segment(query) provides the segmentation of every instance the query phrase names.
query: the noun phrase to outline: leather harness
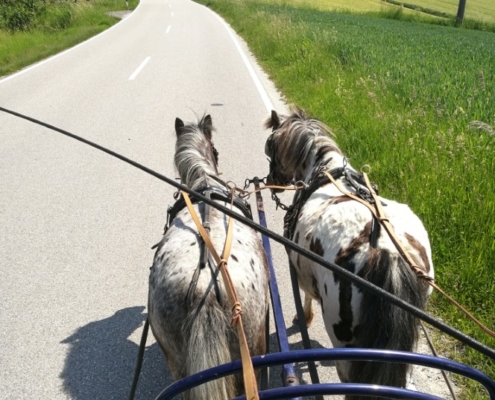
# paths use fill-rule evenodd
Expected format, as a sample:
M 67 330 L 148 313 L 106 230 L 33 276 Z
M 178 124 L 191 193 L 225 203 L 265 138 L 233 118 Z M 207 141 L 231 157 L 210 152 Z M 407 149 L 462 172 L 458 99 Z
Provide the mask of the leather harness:
M 325 167 L 321 167 L 315 170 L 312 177 L 307 185 L 302 190 L 297 190 L 292 203 L 287 212 L 284 218 L 284 236 L 291 240 L 293 239 L 298 218 L 301 211 L 306 202 L 316 190 L 332 182 L 326 174 L 330 174 L 335 181 L 342 178 L 354 189 L 354 194 L 369 203 L 374 205 L 375 201 L 370 191 L 367 187 L 363 176 L 352 169 L 345 166 L 327 171 Z M 380 235 L 380 223 L 373 215 L 370 237 L 370 243 L 371 247 L 376 248 L 378 244 L 378 239 Z M 377 192 L 378 188 L 374 184 L 373 189 Z
M 253 220 L 250 204 L 246 201 L 237 196 L 232 197 L 231 192 L 219 187 L 206 186 L 195 191 L 210 199 L 227 203 L 231 203 L 243 213 L 245 217 Z M 208 265 L 214 275 L 218 273 L 214 267 L 217 264 L 211 260 L 211 254 L 202 236 L 199 234 L 200 254 L 200 258 L 192 278 L 186 297 L 186 304 L 192 306 L 194 300 L 193 296 L 195 291 L 201 270 Z M 174 196 L 178 198 L 174 204 L 168 208 L 167 215 L 167 222 L 164 231 L 164 235 L 171 225 L 178 213 L 188 206 L 183 196 L 178 192 Z M 205 203 L 204 206 L 204 213 L 201 217 L 202 221 L 202 225 L 207 232 L 210 233 L 210 224 L 211 206 Z M 219 304 L 223 304 L 222 299 L 218 285 L 215 278 L 215 285 L 214 285 L 216 297 Z M 210 177 L 227 187 L 227 184 L 214 176 Z M 191 201 L 194 205 L 201 201 L 192 196 Z
M 195 191 L 210 199 L 228 203 L 229 203 L 233 200 L 229 191 L 216 187 L 206 186 Z M 186 208 L 186 203 L 183 197 L 179 195 L 179 197 L 173 206 L 169 206 L 167 213 L 167 224 L 165 230 L 166 231 L 179 212 Z M 253 219 L 250 204 L 237 196 L 234 196 L 233 205 L 243 213 L 246 218 Z M 204 220 L 203 225 L 209 222 L 209 212 L 210 206 L 205 203 L 205 214 L 208 210 L 208 216 L 203 218 Z M 193 204 L 199 203 L 200 201 L 192 195 L 191 200 Z

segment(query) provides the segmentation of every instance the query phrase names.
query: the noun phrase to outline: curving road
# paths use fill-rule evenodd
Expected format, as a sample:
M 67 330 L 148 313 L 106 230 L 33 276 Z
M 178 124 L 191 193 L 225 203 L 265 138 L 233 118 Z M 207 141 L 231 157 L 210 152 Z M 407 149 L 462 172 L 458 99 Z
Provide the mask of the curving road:
M 145 313 L 148 271 L 154 253 L 149 248 L 160 239 L 168 205 L 172 203 L 172 188 L 144 173 L 101 152 L 31 122 L 0 112 L 0 272 L 0 399 L 122 399 L 127 397 Z M 217 131 L 213 139 L 220 152 L 220 166 L 225 178 L 242 185 L 246 177 L 266 175 L 268 164 L 263 152 L 266 134 L 261 125 L 272 107 L 282 112 L 285 107 L 274 87 L 249 55 L 244 45 L 221 19 L 206 8 L 188 0 L 143 0 L 135 12 L 108 31 L 70 50 L 0 81 L 0 106 L 71 132 L 98 143 L 170 177 L 175 176 L 172 162 L 175 139 L 173 125 L 176 116 L 191 122 L 206 112 L 211 114 Z M 171 380 L 157 345 L 150 339 L 136 399 L 153 399 Z M 294 312 L 285 255 L 280 246 L 272 245 L 291 342 L 298 348 L 300 339 L 291 321 Z M 318 315 L 310 332 L 315 346 L 331 346 Z M 269 227 L 281 233 L 283 212 L 275 211 L 266 194 Z M 337 381 L 333 365 L 323 364 L 319 366 L 323 381 Z M 306 367 L 298 366 L 297 371 L 306 377 Z M 277 372 L 271 380 L 279 382 Z

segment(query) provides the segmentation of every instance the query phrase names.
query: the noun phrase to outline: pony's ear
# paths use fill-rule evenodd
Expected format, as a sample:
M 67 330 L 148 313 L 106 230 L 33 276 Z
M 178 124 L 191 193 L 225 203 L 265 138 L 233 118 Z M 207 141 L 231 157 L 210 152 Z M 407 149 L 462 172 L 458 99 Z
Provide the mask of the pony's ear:
M 270 118 L 267 119 L 265 123 L 265 128 L 267 129 L 272 128 L 270 129 L 275 130 L 279 128 L 280 124 L 280 119 L 276 111 L 274 110 L 272 110 Z
M 212 136 L 213 126 L 213 125 L 211 116 L 209 114 L 205 116 L 203 122 L 204 120 L 204 130 L 205 136 L 206 134 L 211 141 Z
M 184 123 L 180 118 L 176 118 L 175 123 L 175 127 L 176 135 L 179 136 L 182 132 L 182 128 L 184 128 Z

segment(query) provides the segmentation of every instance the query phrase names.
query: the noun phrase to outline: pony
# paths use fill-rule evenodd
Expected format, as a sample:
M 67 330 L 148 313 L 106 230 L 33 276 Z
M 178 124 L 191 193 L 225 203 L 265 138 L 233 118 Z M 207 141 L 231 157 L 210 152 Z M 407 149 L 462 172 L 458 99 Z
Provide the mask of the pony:
M 181 197 L 169 211 L 167 229 L 157 247 L 149 278 L 149 296 L 148 300 L 149 320 L 153 334 L 162 350 L 171 373 L 176 380 L 218 365 L 230 362 L 240 358 L 240 351 L 235 330 L 231 323 L 232 313 L 225 287 L 216 264 L 206 248 L 195 224 Z M 235 220 L 232 245 L 228 267 L 237 296 L 243 307 L 243 324 L 251 356 L 266 354 L 265 322 L 269 304 L 267 259 L 260 240 L 255 231 Z M 175 151 L 175 167 L 184 185 L 226 206 L 230 206 L 231 196 L 228 186 L 219 177 L 218 166 L 218 153 L 212 143 L 213 126 L 211 116 L 205 115 L 197 123 L 185 124 L 179 117 L 175 121 L 176 142 Z M 236 397 L 243 392 L 241 373 L 216 380 L 186 391 L 183 395 L 184 400 L 214 399 L 218 400 Z M 197 215 L 202 217 L 204 226 L 218 252 L 224 248 L 228 219 L 225 214 L 190 197 Z M 238 213 L 250 214 L 249 204 L 234 195 L 233 208 Z
M 294 242 L 397 296 L 420 309 L 424 308 L 431 289 L 425 281 L 418 278 L 400 255 L 387 233 L 374 218 L 367 206 L 344 195 L 323 172 L 331 173 L 336 182 L 353 194 L 370 198 L 370 193 L 359 174 L 350 164 L 339 148 L 329 127 L 315 119 L 309 118 L 303 110 L 294 107 L 289 116 L 282 116 L 273 111 L 264 126 L 273 130 L 265 144 L 265 152 L 270 160 L 270 170 L 267 180 L 268 184 L 281 185 L 297 182 L 306 189 L 297 192 L 285 218 L 284 235 Z M 326 330 L 334 347 L 370 348 L 409 351 L 414 350 L 418 337 L 418 319 L 381 298 L 359 288 L 330 271 L 293 251 L 288 250 L 289 262 L 296 272 L 299 284 L 305 294 L 304 314 L 308 327 L 313 319 L 312 299 L 320 304 Z M 421 221 L 407 205 L 379 197 L 388 218 L 405 249 L 427 276 L 433 278 L 434 272 L 428 235 Z M 409 383 L 409 367 L 403 364 L 339 361 L 335 363 L 341 382 L 368 383 L 404 387 Z M 357 400 L 363 397 L 347 396 L 348 400 Z

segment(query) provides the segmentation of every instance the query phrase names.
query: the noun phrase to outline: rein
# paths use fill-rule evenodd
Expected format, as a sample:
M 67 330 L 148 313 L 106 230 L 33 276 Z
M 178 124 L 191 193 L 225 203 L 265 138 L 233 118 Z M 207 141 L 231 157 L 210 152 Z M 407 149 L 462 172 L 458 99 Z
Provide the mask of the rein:
M 346 196 L 364 205 L 370 210 L 373 215 L 385 229 L 400 254 L 408 264 L 418 278 L 425 280 L 431 286 L 443 295 L 469 318 L 491 337 L 495 337 L 495 332 L 491 330 L 470 313 L 466 308 L 461 305 L 434 282 L 434 279 L 425 274 L 425 271 L 416 264 L 409 253 L 405 249 L 400 240 L 397 236 L 384 211 L 380 200 L 370 182 L 366 172 L 362 172 L 366 185 L 373 199 L 372 203 L 362 199 L 362 198 L 349 192 L 338 183 L 330 173 L 323 171 L 330 181 Z
M 221 258 L 213 245 L 209 235 L 202 225 L 194 209 L 188 194 L 185 192 L 181 192 L 193 220 L 206 245 L 217 263 L 217 267 L 221 272 L 230 302 L 232 305 L 232 325 L 236 325 L 241 355 L 245 391 L 247 400 L 259 400 L 256 378 L 242 322 L 242 309 L 239 301 L 228 270 L 228 265 L 227 261 L 229 257 L 232 244 L 233 228 L 233 219 L 229 217 L 226 240 Z M 234 191 L 232 191 L 231 209 L 234 203 Z
M 382 203 L 377 194 L 377 187 L 371 184 L 366 172 L 362 171 L 362 176 L 354 171 L 344 166 L 336 168 L 330 171 L 320 168 L 316 170 L 309 184 L 303 183 L 304 187 L 290 186 L 270 186 L 279 189 L 290 189 L 297 190 L 293 203 L 290 207 L 283 205 L 272 190 L 272 198 L 278 206 L 287 211 L 284 221 L 284 236 L 292 241 L 298 216 L 305 203 L 315 191 L 326 184 L 331 183 L 344 195 L 366 206 L 371 212 L 373 216 L 373 223 L 370 238 L 370 245 L 376 248 L 381 226 L 385 228 L 396 248 L 418 278 L 425 280 L 431 286 L 437 290 L 485 332 L 490 336 L 495 338 L 495 332 L 491 330 L 475 317 L 464 307 L 460 304 L 435 283 L 433 278 L 429 277 L 414 261 L 410 255 L 404 248 L 400 240 L 397 236 L 383 209 Z M 356 191 L 356 195 L 347 191 L 336 179 L 345 178 Z

